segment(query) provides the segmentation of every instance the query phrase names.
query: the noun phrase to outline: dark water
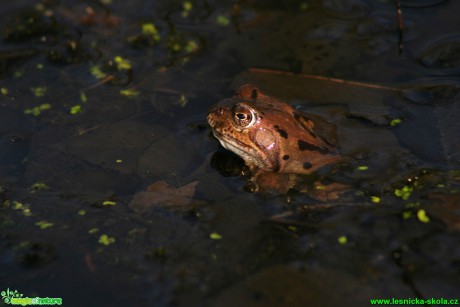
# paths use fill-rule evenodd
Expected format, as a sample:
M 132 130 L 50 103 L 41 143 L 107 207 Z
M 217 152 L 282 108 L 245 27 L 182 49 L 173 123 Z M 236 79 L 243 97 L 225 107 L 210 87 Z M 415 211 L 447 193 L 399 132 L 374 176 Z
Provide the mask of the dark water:
M 393 1 L 234 1 L 63 1 L 18 1 L 2 5 L 0 23 L 0 202 L 0 291 L 16 290 L 25 297 L 62 297 L 64 305 L 219 306 L 341 306 L 345 303 L 367 307 L 372 299 L 460 299 L 460 191 L 460 92 L 460 26 L 458 1 L 403 1 L 403 49 L 399 51 L 396 11 Z M 301 193 L 292 195 L 252 194 L 244 190 L 247 178 L 237 176 L 242 162 L 218 146 L 204 120 L 209 106 L 233 94 L 235 87 L 246 82 L 256 83 L 268 94 L 289 98 L 304 109 L 327 116 L 338 125 L 342 151 L 353 161 L 347 170 L 333 177 L 350 184 L 350 192 L 339 200 L 322 202 Z M 387 86 L 379 89 L 306 79 L 298 75 L 274 74 L 266 70 L 339 78 Z

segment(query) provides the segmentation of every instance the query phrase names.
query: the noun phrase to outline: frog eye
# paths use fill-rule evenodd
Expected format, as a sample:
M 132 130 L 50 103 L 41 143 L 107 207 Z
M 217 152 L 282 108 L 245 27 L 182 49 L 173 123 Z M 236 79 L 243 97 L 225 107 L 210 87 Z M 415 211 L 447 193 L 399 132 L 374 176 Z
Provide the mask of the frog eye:
M 252 126 L 256 122 L 257 118 L 257 116 L 255 112 L 250 108 L 242 105 L 238 105 L 234 107 L 232 114 L 232 118 L 235 125 L 242 128 L 248 128 Z

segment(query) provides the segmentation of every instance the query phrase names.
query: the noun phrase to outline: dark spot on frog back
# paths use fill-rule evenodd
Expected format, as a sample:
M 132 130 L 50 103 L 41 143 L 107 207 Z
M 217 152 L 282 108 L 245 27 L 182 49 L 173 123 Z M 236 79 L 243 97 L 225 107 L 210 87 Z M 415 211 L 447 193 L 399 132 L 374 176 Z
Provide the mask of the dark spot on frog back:
M 303 165 L 303 169 L 310 169 L 312 166 L 313 165 L 309 162 L 304 162 Z
M 287 139 L 288 138 L 288 134 L 285 130 L 281 129 L 278 125 L 275 125 L 274 127 L 280 135 L 282 137 Z
M 304 151 L 306 150 L 311 151 L 316 151 L 322 154 L 334 154 L 328 148 L 320 147 L 310 143 L 302 140 L 298 140 L 298 144 L 299 150 Z
M 293 115 L 296 120 L 311 136 L 315 138 L 319 138 L 326 143 L 332 146 L 336 146 L 337 142 L 336 126 L 325 119 L 321 116 L 313 114 L 307 114 L 300 112 L 294 111 Z
M 289 155 L 285 155 L 281 158 L 286 161 L 287 160 L 291 157 Z

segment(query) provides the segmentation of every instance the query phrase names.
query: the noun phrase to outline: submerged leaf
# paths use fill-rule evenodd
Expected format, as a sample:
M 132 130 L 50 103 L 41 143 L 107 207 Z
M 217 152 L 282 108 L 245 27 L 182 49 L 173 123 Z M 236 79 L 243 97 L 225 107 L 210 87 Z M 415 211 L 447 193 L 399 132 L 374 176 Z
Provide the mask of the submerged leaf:
M 157 206 L 167 206 L 182 207 L 188 205 L 191 201 L 198 183 L 197 181 L 192 182 L 179 188 L 172 187 L 164 181 L 157 181 L 148 187 L 146 191 L 136 193 L 128 206 L 135 211 L 140 213 L 147 212 Z

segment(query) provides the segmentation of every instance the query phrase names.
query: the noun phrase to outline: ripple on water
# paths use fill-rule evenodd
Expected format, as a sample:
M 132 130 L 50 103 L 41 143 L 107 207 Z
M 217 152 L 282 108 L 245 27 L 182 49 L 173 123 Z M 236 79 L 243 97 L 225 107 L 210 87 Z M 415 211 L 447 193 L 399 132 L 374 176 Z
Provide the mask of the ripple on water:
M 381 54 L 391 49 L 393 49 L 397 46 L 399 39 L 395 13 L 393 14 L 386 12 L 377 12 L 371 14 L 358 23 L 356 29 L 357 35 L 368 40 L 366 52 L 373 55 Z M 404 43 L 415 39 L 420 33 L 415 22 L 405 17 L 404 22 Z
M 396 16 L 394 14 L 386 12 L 376 12 L 371 14 L 366 18 L 362 21 L 358 23 L 356 31 L 358 35 L 366 36 L 375 37 L 376 35 L 383 36 L 389 41 L 394 42 L 398 41 Z M 405 17 L 404 20 L 404 41 L 409 41 L 415 39 L 420 34 L 414 21 L 410 19 Z
M 371 4 L 366 1 L 362 0 L 325 0 L 323 3 L 323 7 L 327 12 L 336 17 L 341 18 L 348 19 L 352 19 L 361 18 L 369 14 L 372 8 Z
M 415 7 L 413 8 L 420 7 L 428 7 L 436 5 L 447 1 L 445 0 L 403 0 L 401 1 L 400 1 L 402 6 L 405 7 Z
M 442 73 L 451 73 L 460 71 L 460 34 L 455 35 L 447 36 L 431 42 L 417 57 L 420 63 L 427 68 L 438 69 L 442 70 Z
M 350 27 L 347 23 L 335 22 L 332 22 L 319 25 L 306 35 L 307 41 L 326 41 L 328 42 L 337 41 L 343 38 L 343 37 L 350 28 Z

